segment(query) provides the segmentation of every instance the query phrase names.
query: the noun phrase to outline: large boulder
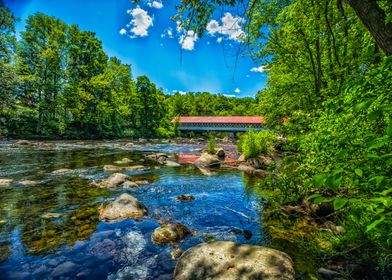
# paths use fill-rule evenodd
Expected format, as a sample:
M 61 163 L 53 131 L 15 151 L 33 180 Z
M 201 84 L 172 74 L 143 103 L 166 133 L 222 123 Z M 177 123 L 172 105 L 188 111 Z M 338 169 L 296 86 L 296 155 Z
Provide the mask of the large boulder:
M 7 186 L 11 184 L 14 180 L 12 179 L 1 179 L 0 177 L 0 186 Z
M 146 156 L 145 158 L 148 160 L 156 162 L 160 164 L 165 164 L 165 163 L 167 160 L 169 156 L 167 154 L 163 153 L 154 153 L 156 154 L 151 154 Z
M 197 167 L 202 168 L 219 168 L 221 163 L 221 162 L 218 156 L 207 153 L 203 153 L 194 163 Z
M 179 242 L 187 235 L 191 233 L 189 229 L 185 226 L 181 224 L 177 223 L 173 224 L 166 224 L 159 227 L 155 229 L 152 235 L 152 240 L 159 245 L 172 244 Z
M 26 140 L 19 140 L 15 142 L 16 145 L 27 146 L 33 145 L 32 144 L 30 141 Z
M 100 207 L 100 219 L 107 221 L 115 221 L 122 220 L 130 218 L 141 217 L 147 214 L 147 208 L 134 197 L 126 193 L 121 195 L 112 202 L 105 207 Z
M 270 280 L 295 280 L 295 274 L 291 258 L 285 253 L 269 248 L 252 245 L 242 244 L 226 241 L 218 241 L 209 243 L 203 243 L 191 248 L 182 254 L 177 263 L 174 273 L 173 280 L 202 280 L 206 279 L 217 280 L 257 279 Z

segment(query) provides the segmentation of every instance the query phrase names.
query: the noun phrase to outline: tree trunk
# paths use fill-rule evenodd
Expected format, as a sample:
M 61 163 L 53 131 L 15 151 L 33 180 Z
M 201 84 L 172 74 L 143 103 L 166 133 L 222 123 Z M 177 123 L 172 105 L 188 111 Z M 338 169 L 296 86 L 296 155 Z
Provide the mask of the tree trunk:
M 345 0 L 353 9 L 362 22 L 372 35 L 380 47 L 385 53 L 387 55 L 392 55 L 392 23 L 386 23 L 386 15 L 384 11 L 378 5 L 376 0 Z

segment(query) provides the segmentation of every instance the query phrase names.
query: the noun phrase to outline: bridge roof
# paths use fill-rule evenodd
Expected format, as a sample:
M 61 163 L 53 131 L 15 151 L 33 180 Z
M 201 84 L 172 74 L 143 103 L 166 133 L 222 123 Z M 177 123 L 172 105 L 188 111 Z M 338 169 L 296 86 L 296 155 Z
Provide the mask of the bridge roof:
M 241 124 L 266 124 L 266 121 L 264 117 L 260 116 L 181 116 L 176 118 L 171 122 L 188 123 L 209 123 L 224 124 L 228 123 Z

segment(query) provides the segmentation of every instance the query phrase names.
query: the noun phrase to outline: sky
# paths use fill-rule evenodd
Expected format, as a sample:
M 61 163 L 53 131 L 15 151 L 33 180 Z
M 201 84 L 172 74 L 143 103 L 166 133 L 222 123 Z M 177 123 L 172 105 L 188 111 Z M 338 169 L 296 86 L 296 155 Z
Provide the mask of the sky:
M 5 3 L 20 20 L 15 26 L 18 33 L 24 30 L 26 17 L 38 12 L 56 17 L 69 24 L 78 24 L 82 30 L 94 31 L 102 42 L 105 52 L 110 56 L 116 56 L 124 63 L 132 65 L 133 77 L 145 75 L 166 93 L 197 91 L 203 91 L 230 96 L 244 97 L 249 96 L 254 97 L 257 92 L 265 86 L 266 76 L 266 69 L 261 65 L 254 63 L 249 57 L 239 56 L 236 64 L 236 54 L 244 31 L 240 28 L 244 20 L 233 12 L 220 13 L 209 22 L 204 36 L 200 39 L 191 31 L 187 32 L 177 23 L 170 19 L 175 13 L 176 0 L 146 0 L 134 5 L 130 0 L 5 0 Z

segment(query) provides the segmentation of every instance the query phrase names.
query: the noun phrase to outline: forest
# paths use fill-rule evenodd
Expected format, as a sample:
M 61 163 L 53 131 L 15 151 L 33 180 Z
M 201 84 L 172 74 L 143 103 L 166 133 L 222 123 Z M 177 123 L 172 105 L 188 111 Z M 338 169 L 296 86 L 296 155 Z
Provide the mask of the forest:
M 203 92 L 167 95 L 145 76 L 133 78 L 131 66 L 105 54 L 101 42 L 93 32 L 80 30 L 77 25 L 69 26 L 59 19 L 39 13 L 28 17 L 25 30 L 17 41 L 14 26 L 16 19 L 3 3 L 0 9 L 0 133 L 2 137 L 51 139 L 142 137 L 172 137 L 176 135 L 170 120 L 177 115 L 265 115 L 276 133 L 288 140 L 284 148 L 291 153 L 281 168 L 274 169 L 270 178 L 263 183 L 264 187 L 279 192 L 274 197 L 277 206 L 301 200 L 307 200 L 317 203 L 332 203 L 336 214 L 336 220 L 347 229 L 343 235 L 330 235 L 323 261 L 357 260 L 375 275 L 375 279 L 386 279 L 392 272 L 392 18 L 392 0 L 341 1 L 321 0 L 272 0 L 230 1 L 185 1 L 181 2 L 174 19 L 184 23 L 184 28 L 202 36 L 212 15 L 222 7 L 232 7 L 244 4 L 243 14 L 246 19 L 246 34 L 242 51 L 267 68 L 267 86 L 259 91 L 255 98 L 235 98 Z M 281 118 L 287 118 L 287 122 L 281 123 Z
M 0 136 L 16 138 L 58 139 L 134 137 L 168 137 L 176 135 L 171 121 L 175 116 L 184 115 L 247 115 L 256 105 L 253 98 L 236 98 L 202 92 L 182 94 L 166 94 L 145 76 L 133 78 L 131 66 L 123 64 L 119 59 L 107 56 L 102 47 L 102 43 L 93 32 L 80 30 L 77 25 L 69 26 L 59 19 L 40 13 L 34 14 L 27 19 L 25 30 L 21 35 L 21 39 L 17 41 L 14 26 L 16 19 L 8 8 L 1 4 L 1 16 L 2 20 L 0 32 L 0 100 Z

